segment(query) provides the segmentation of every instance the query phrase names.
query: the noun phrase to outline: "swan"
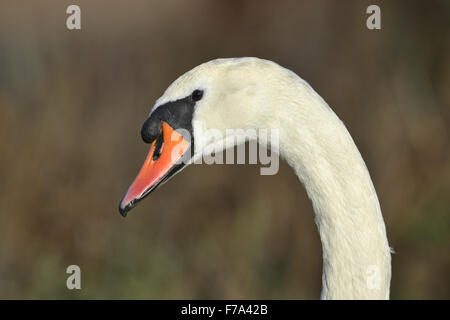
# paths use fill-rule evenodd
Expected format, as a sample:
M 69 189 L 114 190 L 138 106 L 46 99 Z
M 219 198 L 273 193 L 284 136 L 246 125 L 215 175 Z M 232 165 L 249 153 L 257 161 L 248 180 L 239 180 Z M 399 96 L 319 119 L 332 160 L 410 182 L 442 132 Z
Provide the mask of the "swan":
M 224 149 L 238 143 L 245 142 L 245 136 L 233 141 L 226 136 L 226 129 L 277 129 L 279 133 L 278 153 L 293 169 L 304 186 L 312 204 L 322 246 L 322 282 L 321 299 L 389 299 L 391 272 L 391 250 L 388 243 L 385 226 L 376 192 L 365 164 L 352 138 L 343 123 L 323 99 L 309 84 L 293 72 L 272 61 L 252 57 L 217 59 L 202 64 L 181 76 L 171 84 L 157 101 L 141 129 L 142 140 L 151 144 L 149 153 L 139 173 L 119 204 L 119 211 L 123 216 L 142 199 L 174 175 L 203 155 L 212 151 L 207 147 L 220 145 Z M 223 133 L 222 138 L 206 137 L 203 133 L 209 129 L 218 130 Z M 179 161 L 187 155 L 188 161 Z

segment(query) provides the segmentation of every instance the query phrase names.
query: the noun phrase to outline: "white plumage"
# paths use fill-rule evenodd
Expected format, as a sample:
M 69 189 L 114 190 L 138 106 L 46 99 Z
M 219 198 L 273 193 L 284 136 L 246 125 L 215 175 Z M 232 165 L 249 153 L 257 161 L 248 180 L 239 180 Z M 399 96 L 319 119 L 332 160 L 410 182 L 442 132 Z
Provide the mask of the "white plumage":
M 323 249 L 322 299 L 388 299 L 391 274 L 391 258 L 384 223 L 376 193 L 365 164 L 347 129 L 323 99 L 303 80 L 294 73 L 273 62 L 256 58 L 214 59 L 197 67 L 178 78 L 157 101 L 153 110 L 163 103 L 183 98 L 196 89 L 204 89 L 204 98 L 197 104 L 193 119 L 193 127 L 196 156 L 200 155 L 206 144 L 217 144 L 219 141 L 206 141 L 202 134 L 207 129 L 217 129 L 225 133 L 225 129 L 279 129 L 280 139 L 280 154 L 294 170 L 303 184 L 312 203 Z

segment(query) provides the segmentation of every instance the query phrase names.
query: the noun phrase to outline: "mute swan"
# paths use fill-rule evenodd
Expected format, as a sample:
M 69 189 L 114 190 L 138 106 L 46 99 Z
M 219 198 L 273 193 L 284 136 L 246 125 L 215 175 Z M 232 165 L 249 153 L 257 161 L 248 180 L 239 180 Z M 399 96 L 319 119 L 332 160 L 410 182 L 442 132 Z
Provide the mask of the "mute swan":
M 365 164 L 347 129 L 328 105 L 307 83 L 294 73 L 271 61 L 254 58 L 231 58 L 214 60 L 200 65 L 178 78 L 156 102 L 141 131 L 142 139 L 151 145 L 149 153 L 141 170 L 119 205 L 119 211 L 124 216 L 135 204 L 186 166 L 177 159 L 187 155 L 192 160 L 204 154 L 205 147 L 220 143 L 225 148 L 228 142 L 207 140 L 202 134 L 207 129 L 219 130 L 224 133 L 227 128 L 253 129 L 264 128 L 279 129 L 279 153 L 293 169 L 303 184 L 312 203 L 323 250 L 322 299 L 388 299 L 391 274 L 391 257 L 384 223 L 376 192 Z

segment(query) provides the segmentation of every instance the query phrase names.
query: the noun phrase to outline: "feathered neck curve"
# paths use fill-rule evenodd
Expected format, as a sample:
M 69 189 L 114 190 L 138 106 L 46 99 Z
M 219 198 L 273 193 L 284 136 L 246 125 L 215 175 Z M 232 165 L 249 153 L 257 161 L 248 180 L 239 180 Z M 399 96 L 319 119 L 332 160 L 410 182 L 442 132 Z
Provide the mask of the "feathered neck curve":
M 323 253 L 322 299 L 388 299 L 391 274 L 391 257 L 384 223 L 376 193 L 366 166 L 352 138 L 344 125 L 321 97 L 305 82 L 289 72 L 289 81 L 284 82 L 283 89 L 278 90 L 280 96 L 269 102 L 276 111 L 273 119 L 261 125 L 280 128 L 280 154 L 292 167 L 303 184 L 312 203 L 315 214 L 315 221 L 319 230 Z
M 210 128 L 224 132 L 228 128 L 253 129 L 277 129 L 280 136 L 277 150 L 292 167 L 304 185 L 312 203 L 323 249 L 323 285 L 321 297 L 325 299 L 388 299 L 391 274 L 391 258 L 384 223 L 376 193 L 366 166 L 347 129 L 328 105 L 307 83 L 291 71 L 267 60 L 248 57 L 244 58 L 217 59 L 198 66 L 177 79 L 157 102 L 156 107 L 168 101 L 174 101 L 188 95 L 196 89 L 204 89 L 203 99 L 196 104 L 192 122 L 196 153 L 205 144 L 201 132 Z

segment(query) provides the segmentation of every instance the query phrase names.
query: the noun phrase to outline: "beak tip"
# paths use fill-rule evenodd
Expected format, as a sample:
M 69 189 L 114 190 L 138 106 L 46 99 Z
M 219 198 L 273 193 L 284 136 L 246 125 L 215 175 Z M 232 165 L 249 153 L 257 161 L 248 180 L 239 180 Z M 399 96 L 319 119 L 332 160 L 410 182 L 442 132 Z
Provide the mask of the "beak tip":
M 122 200 L 119 205 L 119 213 L 124 217 L 126 217 L 128 212 L 130 209 L 130 205 L 126 205 L 124 208 L 122 205 Z

